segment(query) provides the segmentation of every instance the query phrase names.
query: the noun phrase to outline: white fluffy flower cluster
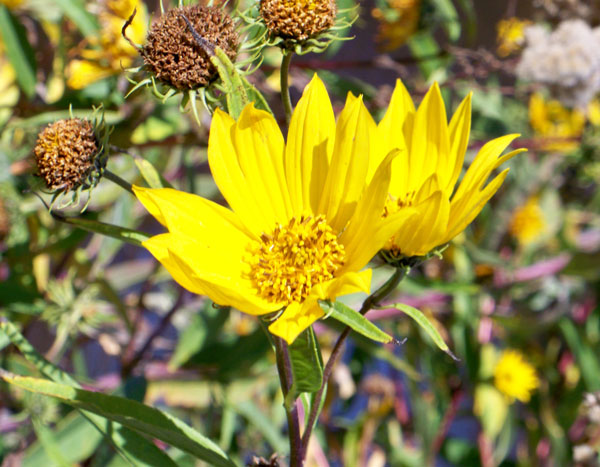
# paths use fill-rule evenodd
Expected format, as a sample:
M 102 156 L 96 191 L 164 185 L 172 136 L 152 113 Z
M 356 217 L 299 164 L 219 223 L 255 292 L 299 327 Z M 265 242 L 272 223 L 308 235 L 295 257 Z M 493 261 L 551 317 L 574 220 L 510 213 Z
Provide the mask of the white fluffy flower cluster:
M 593 29 L 584 21 L 577 19 L 564 21 L 551 33 L 538 24 L 525 29 L 526 45 L 516 71 L 520 78 L 547 85 L 550 89 L 551 93 L 565 105 L 571 107 L 585 107 L 600 90 L 600 27 Z

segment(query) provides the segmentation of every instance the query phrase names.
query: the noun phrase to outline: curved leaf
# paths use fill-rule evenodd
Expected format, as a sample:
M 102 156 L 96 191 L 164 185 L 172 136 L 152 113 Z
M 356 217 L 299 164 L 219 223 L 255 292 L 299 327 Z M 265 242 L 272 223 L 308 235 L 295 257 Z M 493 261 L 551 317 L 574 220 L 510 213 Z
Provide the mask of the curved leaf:
M 320 305 L 327 315 L 345 324 L 357 332 L 377 342 L 388 343 L 393 341 L 393 337 L 382 331 L 370 321 L 358 312 L 342 303 L 337 301 L 333 303 L 324 301 L 319 301 Z

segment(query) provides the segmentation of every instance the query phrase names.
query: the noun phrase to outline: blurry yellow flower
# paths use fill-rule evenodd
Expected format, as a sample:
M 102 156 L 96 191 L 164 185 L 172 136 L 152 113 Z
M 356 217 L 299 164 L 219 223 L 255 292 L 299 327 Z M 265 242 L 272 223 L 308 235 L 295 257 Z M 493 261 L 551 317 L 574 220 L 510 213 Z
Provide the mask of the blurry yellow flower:
M 410 211 L 385 219 L 381 218 L 388 190 L 393 152 L 378 167 L 368 183 L 369 149 L 373 137 L 370 116 L 360 98 L 348 102 L 336 123 L 330 101 L 323 83 L 315 76 L 304 92 L 292 117 L 286 144 L 273 115 L 248 104 L 237 121 L 218 109 L 211 124 L 208 152 L 209 164 L 214 178 L 231 210 L 198 196 L 170 189 L 134 188 L 137 197 L 151 214 L 167 227 L 169 232 L 150 239 L 143 244 L 167 269 L 178 283 L 194 293 L 207 295 L 219 305 L 230 305 L 249 314 L 258 315 L 283 311 L 269 327 L 270 331 L 290 343 L 305 329 L 324 314 L 317 301 L 370 289 L 371 270 L 360 271 L 398 228 Z
M 379 8 L 374 8 L 372 12 L 372 16 L 379 21 L 379 28 L 377 40 L 381 44 L 383 51 L 390 51 L 396 49 L 404 44 L 408 39 L 412 35 L 416 32 L 418 26 L 420 14 L 421 0 L 389 0 L 389 9 L 385 11 Z
M 0 36 L 0 107 L 12 107 L 19 100 L 19 90 L 16 81 L 16 76 L 15 71 L 5 54 L 5 50 L 1 35 Z
M 137 50 L 122 37 L 121 32 L 123 25 L 136 8 L 137 12 L 128 30 L 128 37 L 135 43 L 143 43 L 146 34 L 148 19 L 147 8 L 142 0 L 106 0 L 100 4 L 99 20 L 100 28 L 99 36 L 88 41 L 89 46 L 82 51 L 79 58 L 71 61 L 67 66 L 67 85 L 74 89 L 81 89 L 96 81 L 121 72 L 123 68 L 130 67 L 138 54 Z
M 19 7 L 23 2 L 23 0 L 0 0 L 0 4 L 4 5 L 9 9 L 13 9 Z
M 398 80 L 388 110 L 376 130 L 378 135 L 373 152 L 379 156 L 372 161 L 376 164 L 393 148 L 399 148 L 402 152 L 393 162 L 389 196 L 384 215 L 390 215 L 410 207 L 415 208 L 419 214 L 408 218 L 386 245 L 386 249 L 395 257 L 421 256 L 450 241 L 470 224 L 501 185 L 509 169 L 504 170 L 486 185 L 486 181 L 494 170 L 524 149 L 519 149 L 502 156 L 503 152 L 518 135 L 508 135 L 492 140 L 483 146 L 466 172 L 460 184 L 454 189 L 462 169 L 470 131 L 471 109 L 471 94 L 464 99 L 448 124 L 444 103 L 437 82 L 431 87 L 417 110 L 403 84 Z
M 512 401 L 517 399 L 523 402 L 528 402 L 533 391 L 539 387 L 539 381 L 533 366 L 526 361 L 521 353 L 515 350 L 506 350 L 502 354 L 494 370 L 494 384 L 498 390 L 508 397 Z
M 596 98 L 589 103 L 587 107 L 587 118 L 590 123 L 594 126 L 600 126 L 600 99 Z
M 521 49 L 524 44 L 524 29 L 531 24 L 531 21 L 526 20 L 522 20 L 513 16 L 512 18 L 500 20 L 496 25 L 497 33 L 497 44 L 498 42 L 497 52 L 500 57 L 505 57 Z
M 514 237 L 523 245 L 527 245 L 536 241 L 546 231 L 547 225 L 544 215 L 539 203 L 539 196 L 533 196 L 528 199 L 526 203 L 518 208 L 513 214 L 509 228 L 510 233 Z
M 586 119 L 584 113 L 576 109 L 571 110 L 566 108 L 557 100 L 548 100 L 547 102 L 541 94 L 536 93 L 531 96 L 529 103 L 529 117 L 531 126 L 537 136 L 548 141 L 544 141 L 541 146 L 542 150 L 567 153 L 576 149 L 579 144 L 578 138 L 582 135 L 584 128 Z

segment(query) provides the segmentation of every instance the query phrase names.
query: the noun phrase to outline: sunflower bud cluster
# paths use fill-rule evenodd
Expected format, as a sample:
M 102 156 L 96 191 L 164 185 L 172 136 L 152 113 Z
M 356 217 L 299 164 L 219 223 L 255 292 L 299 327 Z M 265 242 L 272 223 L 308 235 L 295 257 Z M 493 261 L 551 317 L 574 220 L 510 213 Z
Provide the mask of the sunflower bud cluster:
M 600 28 L 593 29 L 585 22 L 581 20 L 569 20 L 561 23 L 552 33 L 538 25 L 531 26 L 525 29 L 526 45 L 516 71 L 518 76 L 523 79 L 543 84 L 549 87 L 552 94 L 565 106 L 582 108 L 586 106 L 600 89 Z

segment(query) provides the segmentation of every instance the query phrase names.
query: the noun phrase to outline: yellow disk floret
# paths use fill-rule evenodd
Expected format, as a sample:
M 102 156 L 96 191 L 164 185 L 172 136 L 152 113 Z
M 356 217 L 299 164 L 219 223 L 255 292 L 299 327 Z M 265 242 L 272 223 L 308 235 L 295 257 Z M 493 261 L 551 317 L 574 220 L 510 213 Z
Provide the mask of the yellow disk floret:
M 337 237 L 323 216 L 303 216 L 299 218 L 292 218 L 287 225 L 278 224 L 271 234 L 262 234 L 260 243 L 251 246 L 251 254 L 247 261 L 251 266 L 250 277 L 262 297 L 273 302 L 302 302 L 309 294 L 313 286 L 332 279 L 337 271 L 344 263 L 344 247 L 338 241 Z

